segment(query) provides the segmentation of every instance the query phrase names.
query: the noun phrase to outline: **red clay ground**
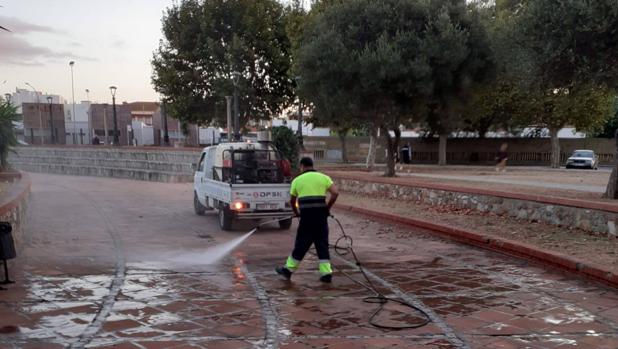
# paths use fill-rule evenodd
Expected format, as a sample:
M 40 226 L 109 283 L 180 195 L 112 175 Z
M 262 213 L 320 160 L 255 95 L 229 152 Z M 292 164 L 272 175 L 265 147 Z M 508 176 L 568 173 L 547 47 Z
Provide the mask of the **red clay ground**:
M 430 314 L 432 323 L 419 329 L 395 331 L 375 328 L 366 323 L 376 306 L 361 301 L 371 294 L 341 274 L 342 269 L 359 278 L 357 271 L 337 257 L 332 257 L 337 269 L 333 285 L 325 286 L 317 282 L 316 260 L 310 256 L 290 284 L 276 278 L 271 268 L 284 260 L 293 241 L 293 232 L 270 230 L 255 234 L 223 263 L 211 267 L 199 263 L 206 248 L 243 234 L 251 225 L 238 226 L 238 232 L 220 232 L 215 215 L 195 216 L 191 209 L 191 185 L 150 183 L 110 179 L 33 175 L 33 192 L 30 204 L 30 219 L 20 257 L 11 264 L 18 283 L 0 294 L 0 348 L 60 348 L 65 346 L 107 348 L 532 348 L 579 348 L 614 349 L 618 347 L 618 291 L 535 266 L 521 260 L 439 239 L 422 231 L 382 224 L 354 215 L 340 215 L 344 227 L 354 238 L 356 250 L 382 292 L 409 299 Z M 420 320 L 400 307 L 390 307 L 379 316 L 379 321 L 395 325 Z M 339 233 L 331 223 L 332 241 Z

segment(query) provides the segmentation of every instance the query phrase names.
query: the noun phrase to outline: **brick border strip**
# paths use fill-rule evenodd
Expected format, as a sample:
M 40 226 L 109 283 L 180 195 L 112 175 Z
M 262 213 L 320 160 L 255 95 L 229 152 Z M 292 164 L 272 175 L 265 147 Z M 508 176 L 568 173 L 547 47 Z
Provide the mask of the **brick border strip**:
M 477 247 L 537 262 L 602 283 L 609 286 L 618 288 L 618 274 L 593 263 L 588 263 L 562 254 L 541 249 L 535 246 L 508 239 L 499 238 L 479 233 L 417 219 L 346 205 L 337 204 L 335 209 L 365 215 L 387 223 L 395 223 L 425 229 L 436 235 Z
M 497 197 L 527 201 L 537 202 L 547 204 L 589 209 L 618 213 L 618 204 L 614 203 L 602 202 L 553 196 L 544 196 L 510 192 L 497 190 L 492 190 L 473 188 L 468 188 L 454 185 L 422 182 L 416 182 L 407 178 L 404 181 L 401 177 L 397 178 L 388 178 L 372 177 L 348 174 L 335 173 L 330 176 L 334 179 L 352 180 L 370 183 L 393 185 L 446 191 Z
M 0 198 L 0 215 L 3 215 L 15 208 L 19 206 L 22 201 L 29 195 L 31 188 L 31 180 L 29 175 L 24 172 L 18 172 L 14 173 L 0 173 L 0 179 L 6 179 L 19 178 L 19 180 L 11 185 L 6 192 L 6 196 Z

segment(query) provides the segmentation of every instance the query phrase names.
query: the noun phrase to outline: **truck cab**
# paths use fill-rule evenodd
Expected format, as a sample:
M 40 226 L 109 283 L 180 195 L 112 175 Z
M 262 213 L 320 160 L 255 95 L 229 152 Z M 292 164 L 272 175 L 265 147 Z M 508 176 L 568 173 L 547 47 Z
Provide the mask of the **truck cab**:
M 202 215 L 207 210 L 217 210 L 221 230 L 231 230 L 233 221 L 246 219 L 259 220 L 273 220 L 280 219 L 279 224 L 282 229 L 288 229 L 291 225 L 293 212 L 289 204 L 290 194 L 289 195 L 291 174 L 289 162 L 282 157 L 281 153 L 268 142 L 238 142 L 234 143 L 225 143 L 204 148 L 195 169 L 194 180 L 194 209 L 196 213 Z

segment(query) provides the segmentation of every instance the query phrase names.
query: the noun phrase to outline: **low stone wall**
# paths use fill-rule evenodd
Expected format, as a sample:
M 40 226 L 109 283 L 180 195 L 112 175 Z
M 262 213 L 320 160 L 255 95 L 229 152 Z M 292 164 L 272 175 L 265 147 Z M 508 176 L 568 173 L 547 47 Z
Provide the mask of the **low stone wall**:
M 532 199 L 517 198 L 457 191 L 426 187 L 418 187 L 395 184 L 382 183 L 346 178 L 337 178 L 335 175 L 334 179 L 341 191 L 352 193 L 413 201 L 436 206 L 449 206 L 464 209 L 471 209 L 483 212 L 490 212 L 500 215 L 505 215 L 519 219 L 568 227 L 576 227 L 588 231 L 600 233 L 616 233 L 608 230 L 608 223 L 614 224 L 618 218 L 618 212 L 594 208 L 563 204 L 550 204 Z
M 27 200 L 30 193 L 31 182 L 29 176 L 24 173 L 18 172 L 16 173 L 0 173 L 0 182 L 10 183 L 7 189 L 0 193 L 0 221 L 12 223 L 13 229 L 13 236 L 16 244 L 21 244 L 23 228 L 26 220 Z
M 10 156 L 9 161 L 14 168 L 30 172 L 47 173 L 86 176 L 93 176 L 110 177 L 163 182 L 192 182 L 193 176 L 192 163 L 198 162 L 200 149 L 181 150 L 169 149 L 93 147 L 18 147 L 15 154 Z

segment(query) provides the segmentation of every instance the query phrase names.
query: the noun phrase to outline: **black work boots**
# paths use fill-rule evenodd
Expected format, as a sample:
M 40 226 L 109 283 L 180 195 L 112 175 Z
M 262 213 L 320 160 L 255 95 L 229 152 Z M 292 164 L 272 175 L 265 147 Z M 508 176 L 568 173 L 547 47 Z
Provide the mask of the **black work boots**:
M 276 267 L 275 270 L 276 272 L 287 280 L 290 280 L 292 275 L 292 272 L 288 269 L 285 267 Z
M 284 267 L 276 267 L 275 270 L 277 274 L 281 275 L 284 279 L 288 281 L 291 279 L 292 273 L 288 268 Z M 322 282 L 327 283 L 331 283 L 332 281 L 332 274 L 326 274 L 321 276 L 319 280 Z

